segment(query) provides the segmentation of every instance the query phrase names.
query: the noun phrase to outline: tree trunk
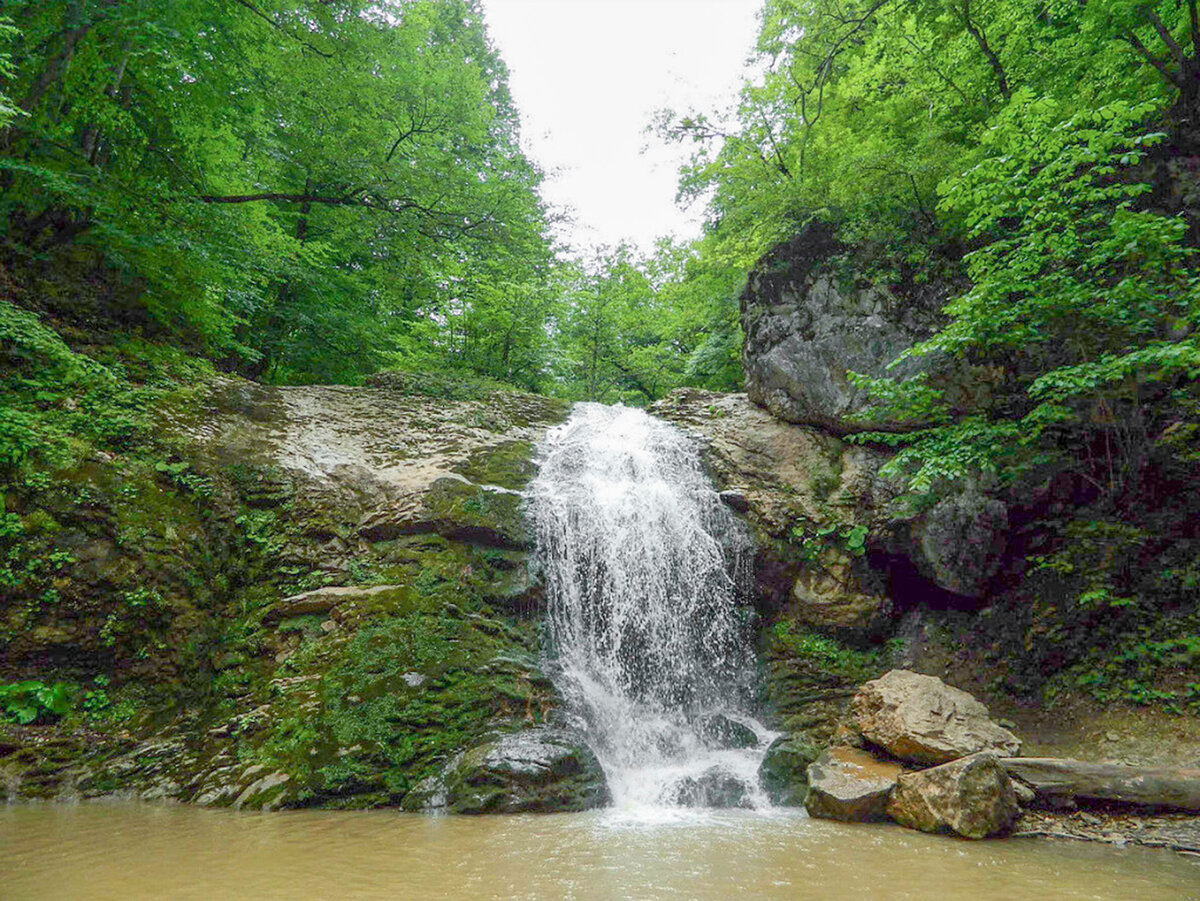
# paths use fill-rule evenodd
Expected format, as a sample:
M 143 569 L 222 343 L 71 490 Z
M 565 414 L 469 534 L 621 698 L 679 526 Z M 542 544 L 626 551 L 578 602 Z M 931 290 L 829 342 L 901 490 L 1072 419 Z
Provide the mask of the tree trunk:
M 1139 805 L 1200 812 L 1200 769 L 1148 768 L 1054 758 L 1002 758 L 1001 762 L 1008 774 L 1030 785 L 1040 797 L 1056 801 L 1078 798 L 1122 802 Z

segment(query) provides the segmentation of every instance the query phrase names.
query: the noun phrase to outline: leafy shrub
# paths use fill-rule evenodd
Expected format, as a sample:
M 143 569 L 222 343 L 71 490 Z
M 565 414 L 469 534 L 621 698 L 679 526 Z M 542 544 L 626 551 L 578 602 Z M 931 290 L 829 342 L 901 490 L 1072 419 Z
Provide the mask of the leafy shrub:
M 820 672 L 849 684 L 856 684 L 878 676 L 883 666 L 883 658 L 878 650 L 858 650 L 847 646 L 830 637 L 802 629 L 791 619 L 780 619 L 772 628 L 772 636 L 780 648 L 789 655 L 804 661 Z
M 838 543 L 848 553 L 853 556 L 863 556 L 866 552 L 866 541 L 869 529 L 864 525 L 839 522 L 823 523 L 811 535 L 800 525 L 794 525 L 790 531 L 790 538 L 799 545 L 805 560 L 810 563 L 818 562 L 822 551 L 832 542 Z
M 49 685 L 36 679 L 19 682 L 0 685 L 0 709 L 6 717 L 24 725 L 60 717 L 71 711 L 77 687 L 60 681 Z
M 1200 377 L 1200 278 L 1182 219 L 1137 209 L 1136 200 L 1151 188 L 1125 177 L 1165 135 L 1146 131 L 1140 124 L 1155 112 L 1153 105 L 1119 102 L 1063 119 L 1056 104 L 1023 93 L 1016 96 L 982 140 L 987 156 L 977 167 L 942 185 L 942 211 L 959 221 L 977 248 L 965 257 L 973 287 L 944 307 L 951 320 L 940 332 L 902 354 L 897 361 L 934 354 L 1003 366 L 1018 384 L 1009 401 L 955 413 L 944 392 L 922 378 L 874 379 L 856 373 L 851 380 L 872 392 L 879 404 L 866 414 L 932 424 L 905 435 L 874 433 L 856 438 L 900 447 L 884 474 L 904 475 L 914 491 L 927 492 L 940 483 L 991 471 L 1010 479 L 1043 465 L 1061 465 L 1083 471 L 1100 487 L 1111 492 L 1137 479 L 1149 440 L 1147 401 L 1174 385 Z M 1167 403 L 1157 410 L 1159 417 L 1170 413 Z

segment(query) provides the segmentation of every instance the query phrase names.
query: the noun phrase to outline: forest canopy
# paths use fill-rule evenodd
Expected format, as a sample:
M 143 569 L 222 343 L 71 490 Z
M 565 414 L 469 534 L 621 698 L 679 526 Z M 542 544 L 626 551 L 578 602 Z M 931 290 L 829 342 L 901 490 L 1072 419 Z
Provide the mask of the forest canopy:
M 91 248 L 137 288 L 157 323 L 187 336 L 207 353 L 250 375 L 280 381 L 349 381 L 391 359 L 436 355 L 511 377 L 535 369 L 552 256 L 537 169 L 519 149 L 517 115 L 508 92 L 505 67 L 487 39 L 478 3 L 454 0 L 265 2 L 190 0 L 42 0 L 5 4 L 11 65 L 2 85 L 17 113 L 0 138 L 3 215 L 11 253 L 45 257 L 66 246 Z M 522 315 L 495 328 L 515 304 Z
M 660 114 L 657 135 L 694 150 L 681 174 L 680 201 L 708 206 L 706 233 L 692 242 L 663 241 L 648 255 L 624 244 L 582 256 L 556 244 L 537 166 L 521 149 L 519 116 L 479 0 L 16 0 L 5 5 L 0 34 L 0 207 L 5 267 L 18 284 L 28 270 L 100 267 L 104 311 L 26 291 L 24 304 L 56 316 L 106 318 L 171 337 L 227 369 L 270 382 L 357 382 L 380 368 L 457 371 L 571 398 L 648 403 L 681 384 L 736 391 L 741 385 L 738 295 L 755 260 L 814 220 L 827 222 L 881 282 L 936 280 L 967 286 L 982 277 L 980 249 L 1009 225 L 995 210 L 999 179 L 1029 176 L 1047 160 L 1026 154 L 1024 175 L 996 166 L 1002 135 L 1020 131 L 1033 146 L 1101 109 L 1121 119 L 1129 144 L 1095 171 L 1108 209 L 1151 211 L 1186 224 L 1151 228 L 1176 249 L 1196 243 L 1188 193 L 1163 185 L 1200 144 L 1200 29 L 1193 0 L 1090 2 L 1071 0 L 766 0 L 753 59 L 735 110 Z M 1128 333 L 1119 330 L 1088 345 L 1113 349 Z M 1112 179 L 1148 190 L 1111 191 Z M 1102 260 L 1095 279 L 1119 277 Z

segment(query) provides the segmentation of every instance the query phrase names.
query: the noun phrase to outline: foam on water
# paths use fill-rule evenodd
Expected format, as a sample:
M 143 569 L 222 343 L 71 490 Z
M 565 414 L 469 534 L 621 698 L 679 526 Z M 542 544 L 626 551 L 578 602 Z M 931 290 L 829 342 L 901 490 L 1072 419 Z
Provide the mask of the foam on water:
M 739 783 L 752 806 L 766 806 L 755 774 L 773 735 L 750 715 L 752 660 L 748 638 L 750 611 L 744 600 L 752 563 L 752 548 L 742 525 L 724 505 L 702 469 L 697 443 L 679 430 L 636 409 L 579 403 L 566 423 L 549 434 L 540 449 L 540 469 L 527 494 L 548 593 L 551 671 L 604 768 L 618 808 L 660 819 L 668 809 L 707 803 L 698 779 Z M 734 748 L 713 735 L 713 722 L 746 726 L 758 738 L 752 747 Z

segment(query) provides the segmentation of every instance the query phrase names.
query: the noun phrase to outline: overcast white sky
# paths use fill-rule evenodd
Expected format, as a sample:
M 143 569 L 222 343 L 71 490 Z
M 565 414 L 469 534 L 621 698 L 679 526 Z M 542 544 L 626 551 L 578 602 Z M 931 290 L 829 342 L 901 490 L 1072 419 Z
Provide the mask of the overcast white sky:
M 511 71 L 511 87 L 522 118 L 525 149 L 549 174 L 543 193 L 552 206 L 572 212 L 575 222 L 563 237 L 578 250 L 626 239 L 649 251 L 658 236 L 671 234 L 689 238 L 698 234 L 701 210 L 680 211 L 674 203 L 678 166 L 687 151 L 662 145 L 644 131 L 657 109 L 708 110 L 723 107 L 737 95 L 745 60 L 753 46 L 761 0 L 483 0 L 489 31 Z

